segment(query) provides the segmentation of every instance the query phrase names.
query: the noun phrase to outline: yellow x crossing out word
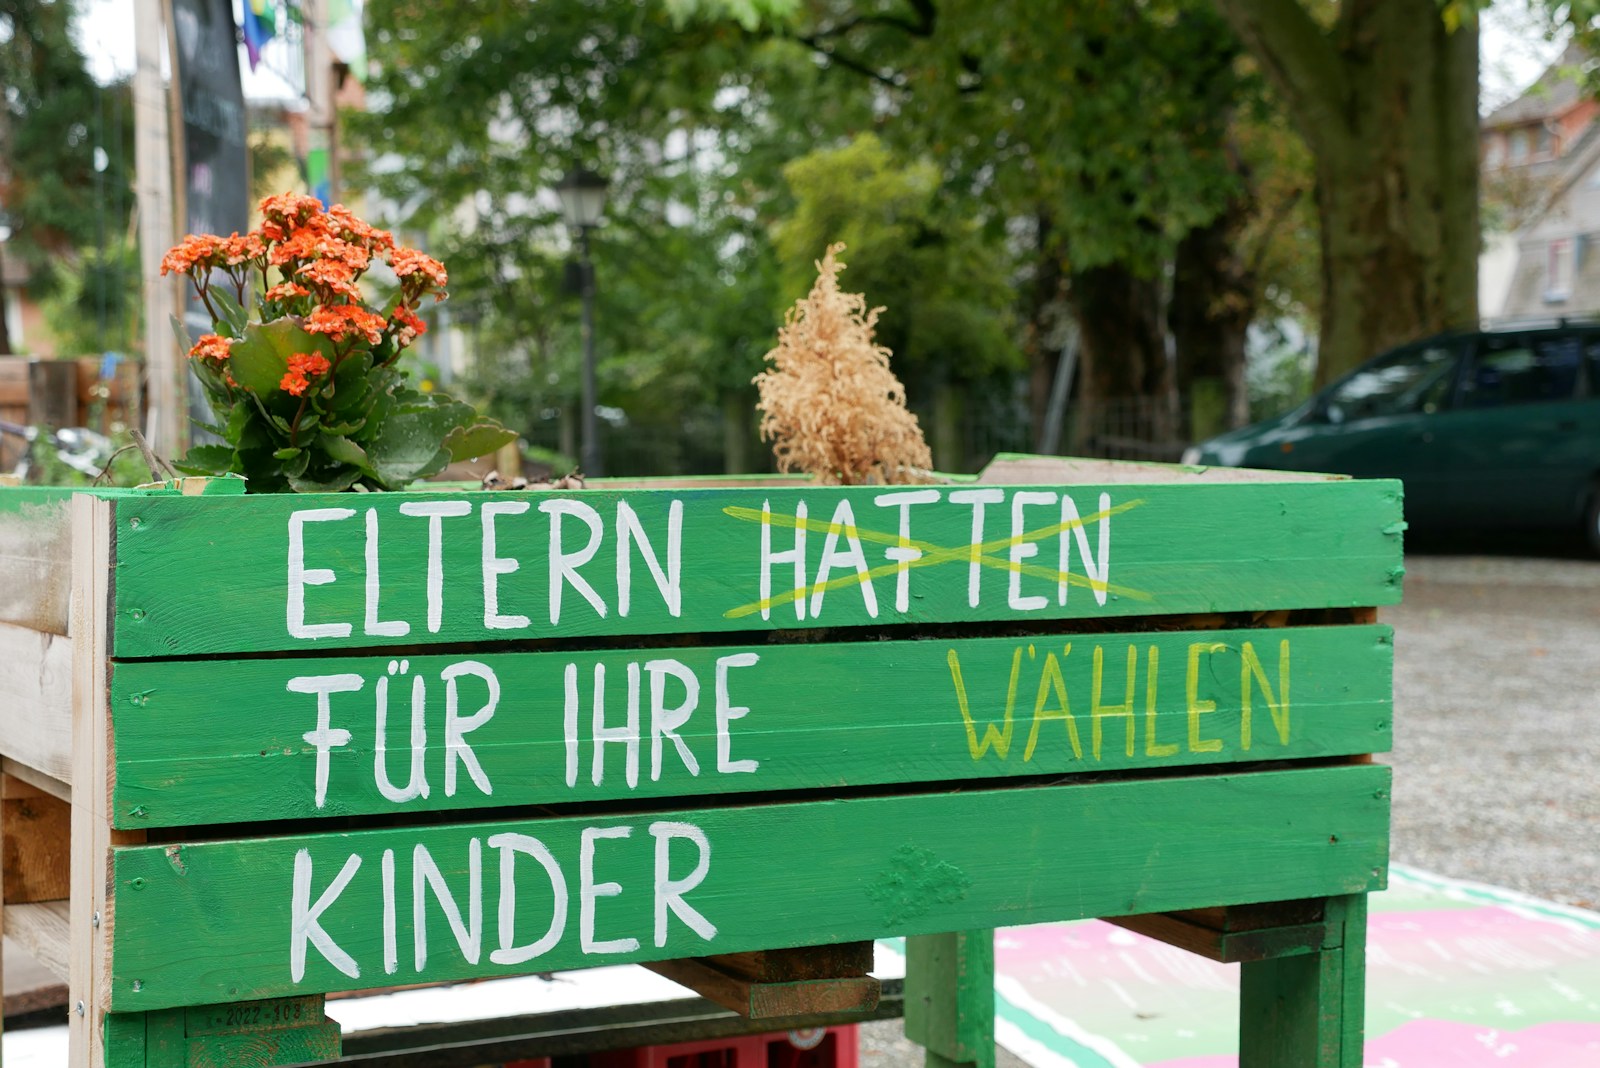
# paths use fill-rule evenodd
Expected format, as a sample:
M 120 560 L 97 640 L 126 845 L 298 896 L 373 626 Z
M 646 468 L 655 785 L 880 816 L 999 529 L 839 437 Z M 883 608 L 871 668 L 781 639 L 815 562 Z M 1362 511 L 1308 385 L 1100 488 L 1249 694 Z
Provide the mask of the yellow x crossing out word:
M 947 547 L 899 534 L 875 530 L 847 521 L 807 518 L 801 505 L 797 515 L 771 513 L 767 508 L 725 507 L 723 513 L 735 519 L 767 526 L 828 535 L 830 547 L 841 537 L 856 547 L 860 541 L 899 549 L 898 558 L 877 567 L 866 568 L 863 554 L 855 553 L 859 566 L 837 577 L 829 577 L 826 564 L 819 570 L 817 582 L 800 582 L 794 587 L 726 611 L 725 618 L 740 618 L 811 597 L 814 615 L 824 592 L 854 586 L 867 586 L 875 579 L 903 575 L 906 571 L 955 563 L 967 564 L 972 570 L 972 604 L 976 604 L 976 569 L 989 568 L 1044 579 L 1052 583 L 1088 588 L 1103 602 L 1107 595 L 1150 601 L 1152 594 L 1107 582 L 1103 571 L 1097 576 L 1088 558 L 1085 528 L 1146 503 L 1138 499 L 1110 507 L 1103 496 L 1101 510 L 1084 517 L 1073 515 L 1056 523 L 1000 538 Z M 1061 569 L 1021 561 L 1008 555 L 1014 547 L 1079 531 L 1080 553 L 1084 558 L 1086 575 L 1065 571 L 1065 552 Z M 840 510 L 849 516 L 847 501 Z M 875 605 L 875 597 L 868 599 L 869 606 Z

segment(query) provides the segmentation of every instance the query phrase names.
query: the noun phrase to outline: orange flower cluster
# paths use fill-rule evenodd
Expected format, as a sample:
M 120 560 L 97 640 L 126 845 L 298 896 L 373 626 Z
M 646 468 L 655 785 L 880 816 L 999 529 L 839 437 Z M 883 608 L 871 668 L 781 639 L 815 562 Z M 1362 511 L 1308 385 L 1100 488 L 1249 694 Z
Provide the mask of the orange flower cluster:
M 426 331 L 427 327 L 423 320 L 404 304 L 399 304 L 391 314 L 390 324 L 397 348 L 406 348 Z
M 188 236 L 178 245 L 170 249 L 163 257 L 160 267 L 160 274 L 164 276 L 170 273 L 188 273 L 196 269 L 208 269 L 215 265 L 214 261 L 225 240 L 214 235 L 202 234 Z
M 331 365 L 327 358 L 319 354 L 311 353 L 295 353 L 288 358 L 288 370 L 279 383 L 281 388 L 293 396 L 303 396 L 309 387 L 311 378 L 324 374 L 330 369 Z
M 310 295 L 310 291 L 298 284 L 291 282 L 284 282 L 267 290 L 264 295 L 265 301 L 281 302 Z
M 349 301 L 357 302 L 361 301 L 361 293 L 355 282 L 357 272 L 348 261 L 336 258 L 319 258 L 303 264 L 296 270 L 296 276 L 311 284 L 313 288 L 342 297 Z
M 220 367 L 225 364 L 230 354 L 231 339 L 215 334 L 204 334 L 191 348 L 188 354 L 191 359 L 212 361 Z
M 411 275 L 420 273 L 433 288 L 441 289 L 448 284 L 448 274 L 441 262 L 417 250 L 409 248 L 397 248 L 389 255 L 388 260 L 397 277 L 404 279 Z
M 369 344 L 378 345 L 387 324 L 385 318 L 358 305 L 347 304 L 318 307 L 304 319 L 303 328 L 309 333 L 325 334 L 336 341 L 341 341 L 353 334 L 364 335 Z
M 338 359 L 354 347 L 392 343 L 383 356 L 389 361 L 427 329 L 415 311 L 428 293 L 442 301 L 448 276 L 443 264 L 418 250 L 397 245 L 391 233 L 369 225 L 343 205 L 325 206 L 314 197 L 288 192 L 261 200 L 262 226 L 244 235 L 192 235 L 166 253 L 161 271 L 188 274 L 215 321 L 220 321 L 214 286 L 226 277 L 239 304 L 246 306 L 248 293 L 257 284 L 266 287 L 260 302 L 299 320 L 306 331 L 327 336 L 339 344 Z M 398 305 L 388 318 L 369 309 L 362 298 L 359 280 L 377 257 L 388 262 L 402 285 Z M 226 343 L 220 339 L 196 348 L 197 356 L 224 366 L 228 357 Z M 279 269 L 279 284 L 267 286 L 270 267 Z M 284 381 L 300 381 L 292 372 Z M 304 299 L 308 304 L 283 305 Z

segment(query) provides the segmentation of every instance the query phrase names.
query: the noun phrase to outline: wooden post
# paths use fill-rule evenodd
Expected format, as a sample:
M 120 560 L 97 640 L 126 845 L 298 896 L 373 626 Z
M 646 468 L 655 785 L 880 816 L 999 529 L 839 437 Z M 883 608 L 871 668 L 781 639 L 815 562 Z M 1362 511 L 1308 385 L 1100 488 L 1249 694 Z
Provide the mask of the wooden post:
M 1329 898 L 1326 907 L 1327 936 L 1320 952 L 1242 963 L 1241 968 L 1240 1026 L 1240 1068 L 1361 1068 L 1363 1061 L 1365 944 L 1367 920 L 1367 898 L 1365 893 Z
M 160 261 L 166 249 L 174 243 L 174 225 L 168 100 L 162 89 L 161 56 L 168 13 L 163 0 L 135 0 L 135 42 L 137 58 L 133 90 L 134 98 L 137 190 L 141 269 L 145 298 L 144 342 L 149 404 L 146 435 L 157 452 L 171 456 L 178 450 L 184 418 L 180 370 L 170 318 L 177 313 L 176 287 L 160 278 Z
M 905 989 L 905 1034 L 926 1049 L 926 1068 L 995 1068 L 994 1021 L 994 950 L 992 929 L 907 938 L 907 973 Z
M 74 1068 L 96 1068 L 107 1063 L 105 1015 L 110 999 L 109 984 L 112 916 L 109 865 L 111 845 L 143 841 L 144 832 L 111 831 L 109 648 L 111 567 L 114 556 L 114 503 L 85 494 L 72 497 L 73 559 L 72 573 L 73 701 L 73 803 L 71 817 L 71 883 L 76 890 L 70 901 L 69 990 L 69 1064 Z

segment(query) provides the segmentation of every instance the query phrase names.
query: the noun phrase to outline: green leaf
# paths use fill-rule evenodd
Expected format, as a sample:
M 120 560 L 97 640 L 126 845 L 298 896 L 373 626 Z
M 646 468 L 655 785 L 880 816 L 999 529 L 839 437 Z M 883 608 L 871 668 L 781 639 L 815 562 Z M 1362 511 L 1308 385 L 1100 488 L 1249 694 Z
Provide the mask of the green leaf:
M 347 436 L 357 433 L 367 424 L 364 418 L 346 423 L 329 424 L 324 429 L 325 434 L 340 436 Z
M 239 385 L 260 397 L 265 398 L 280 390 L 280 382 L 288 370 L 288 358 L 295 353 L 319 353 L 331 359 L 333 354 L 332 344 L 325 336 L 308 334 L 291 319 L 278 319 L 266 324 L 251 324 L 243 329 L 241 340 L 235 341 L 231 349 L 230 365 L 234 376 Z
M 298 477 L 304 474 L 308 468 L 313 455 L 311 450 L 299 450 L 297 455 L 284 464 L 283 470 L 285 475 L 291 478 Z
M 297 447 L 287 447 L 274 451 L 273 458 L 280 460 L 289 460 L 299 455 L 303 451 Z
M 361 472 L 353 468 L 324 479 L 308 478 L 292 474 L 288 479 L 288 483 L 295 492 L 307 493 L 320 492 L 341 492 L 351 487 L 361 476 Z
M 450 452 L 452 460 L 460 462 L 491 454 L 518 437 L 515 432 L 490 419 L 482 419 L 469 425 L 458 426 L 445 438 L 443 445 Z
M 377 474 L 372 469 L 367 454 L 359 445 L 345 437 L 325 433 L 318 436 L 317 444 L 328 457 L 339 463 L 353 465 L 366 473 Z
M 169 319 L 181 348 L 181 353 L 186 357 L 193 346 L 193 342 L 185 324 L 177 315 L 170 315 Z
M 231 293 L 227 291 L 224 285 L 211 285 L 207 291 L 211 303 L 220 313 L 219 329 L 224 327 L 228 336 L 237 338 L 243 336 L 249 319 L 248 314 Z
M 440 471 L 450 461 L 450 452 L 441 445 L 456 426 L 455 413 L 445 407 L 423 404 L 398 406 L 383 422 L 381 428 L 367 445 L 367 453 L 379 478 L 385 485 L 398 488 L 414 480 Z
M 231 470 L 234 458 L 234 449 L 229 445 L 202 445 L 192 447 L 181 460 L 175 461 L 174 465 L 186 474 L 211 475 L 221 474 Z

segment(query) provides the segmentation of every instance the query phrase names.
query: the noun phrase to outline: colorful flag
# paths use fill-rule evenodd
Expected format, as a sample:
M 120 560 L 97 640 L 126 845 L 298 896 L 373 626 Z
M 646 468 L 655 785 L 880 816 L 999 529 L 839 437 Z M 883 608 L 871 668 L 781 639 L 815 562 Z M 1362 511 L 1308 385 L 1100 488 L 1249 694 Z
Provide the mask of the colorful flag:
M 253 72 L 261 62 L 261 48 L 276 35 L 277 10 L 273 0 L 242 0 L 242 30 L 250 67 Z

